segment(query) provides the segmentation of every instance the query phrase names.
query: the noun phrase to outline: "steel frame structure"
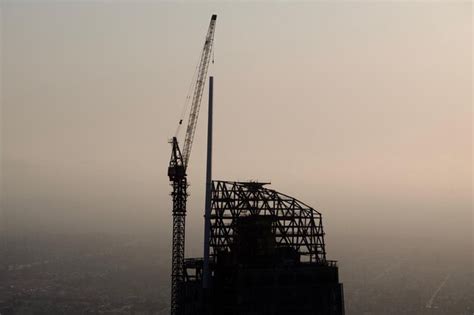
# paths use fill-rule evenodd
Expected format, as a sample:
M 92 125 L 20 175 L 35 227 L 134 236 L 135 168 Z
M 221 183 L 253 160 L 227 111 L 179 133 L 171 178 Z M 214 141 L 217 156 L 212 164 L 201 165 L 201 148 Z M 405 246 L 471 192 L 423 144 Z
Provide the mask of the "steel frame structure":
M 294 198 L 271 189 L 263 187 L 267 183 L 248 182 L 212 181 L 211 224 L 211 235 L 210 240 L 211 258 L 215 258 L 219 251 L 230 251 L 230 246 L 233 242 L 235 227 L 238 218 L 243 216 L 256 215 L 272 216 L 275 220 L 272 227 L 278 246 L 285 247 L 292 247 L 300 253 L 302 261 L 316 263 L 327 264 L 322 219 L 322 214 L 309 206 Z

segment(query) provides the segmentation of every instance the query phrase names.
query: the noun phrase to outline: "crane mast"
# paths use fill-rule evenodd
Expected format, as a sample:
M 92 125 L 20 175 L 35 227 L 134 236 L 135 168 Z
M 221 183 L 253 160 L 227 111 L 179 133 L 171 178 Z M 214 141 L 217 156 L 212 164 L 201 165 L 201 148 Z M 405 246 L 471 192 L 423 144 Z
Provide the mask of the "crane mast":
M 172 216 L 173 214 L 172 247 L 172 274 L 171 297 L 171 315 L 180 315 L 184 314 L 182 299 L 182 295 L 184 279 L 184 262 L 185 240 L 185 224 L 187 193 L 187 176 L 186 172 L 188 164 L 197 123 L 201 101 L 210 60 L 213 43 L 217 15 L 212 15 L 201 56 L 195 85 L 184 143 L 183 151 L 181 151 L 176 136 L 171 139 L 172 151 L 168 171 L 168 175 L 173 189 L 171 193 L 173 203 Z

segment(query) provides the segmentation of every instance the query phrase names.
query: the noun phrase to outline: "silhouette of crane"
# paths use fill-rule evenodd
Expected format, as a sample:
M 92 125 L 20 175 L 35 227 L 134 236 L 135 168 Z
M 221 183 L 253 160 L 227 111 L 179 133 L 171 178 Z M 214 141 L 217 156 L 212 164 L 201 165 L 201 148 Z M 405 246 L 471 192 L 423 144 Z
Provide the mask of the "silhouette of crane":
M 170 142 L 172 145 L 172 151 L 168 169 L 168 174 L 173 190 L 171 194 L 173 202 L 173 208 L 172 212 L 173 216 L 172 259 L 172 276 L 171 299 L 171 315 L 180 315 L 183 313 L 181 299 L 184 280 L 184 261 L 185 239 L 185 222 L 187 194 L 187 169 L 199 114 L 200 106 L 211 55 L 215 30 L 217 15 L 212 15 L 201 56 L 197 74 L 188 122 L 185 135 L 183 151 L 181 151 L 176 135 Z M 184 121 L 181 119 L 179 125 Z

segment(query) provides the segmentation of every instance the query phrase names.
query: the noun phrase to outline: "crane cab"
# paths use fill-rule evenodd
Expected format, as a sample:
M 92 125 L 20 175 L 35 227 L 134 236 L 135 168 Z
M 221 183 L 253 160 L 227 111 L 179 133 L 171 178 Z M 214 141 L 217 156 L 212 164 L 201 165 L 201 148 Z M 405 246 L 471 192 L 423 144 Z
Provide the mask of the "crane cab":
M 168 169 L 168 175 L 171 181 L 178 179 L 184 178 L 186 174 L 185 175 L 185 170 L 183 165 L 173 165 L 175 166 L 170 166 Z

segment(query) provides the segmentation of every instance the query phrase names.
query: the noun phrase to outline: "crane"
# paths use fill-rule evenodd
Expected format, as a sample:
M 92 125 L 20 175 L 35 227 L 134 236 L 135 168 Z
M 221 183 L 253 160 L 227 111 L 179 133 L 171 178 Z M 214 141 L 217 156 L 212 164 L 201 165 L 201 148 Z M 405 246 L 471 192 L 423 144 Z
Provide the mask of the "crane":
M 172 216 L 173 214 L 172 245 L 172 275 L 171 298 L 171 315 L 181 315 L 184 313 L 182 300 L 182 287 L 184 280 L 184 261 L 185 239 L 185 224 L 187 193 L 187 174 L 186 174 L 197 124 L 201 101 L 212 51 L 217 15 L 213 14 L 211 18 L 200 60 L 196 79 L 188 122 L 184 142 L 183 150 L 181 151 L 176 135 L 170 142 L 172 146 L 172 151 L 168 169 L 168 175 L 173 189 L 171 194 L 173 203 Z M 181 126 L 182 120 L 179 123 Z

